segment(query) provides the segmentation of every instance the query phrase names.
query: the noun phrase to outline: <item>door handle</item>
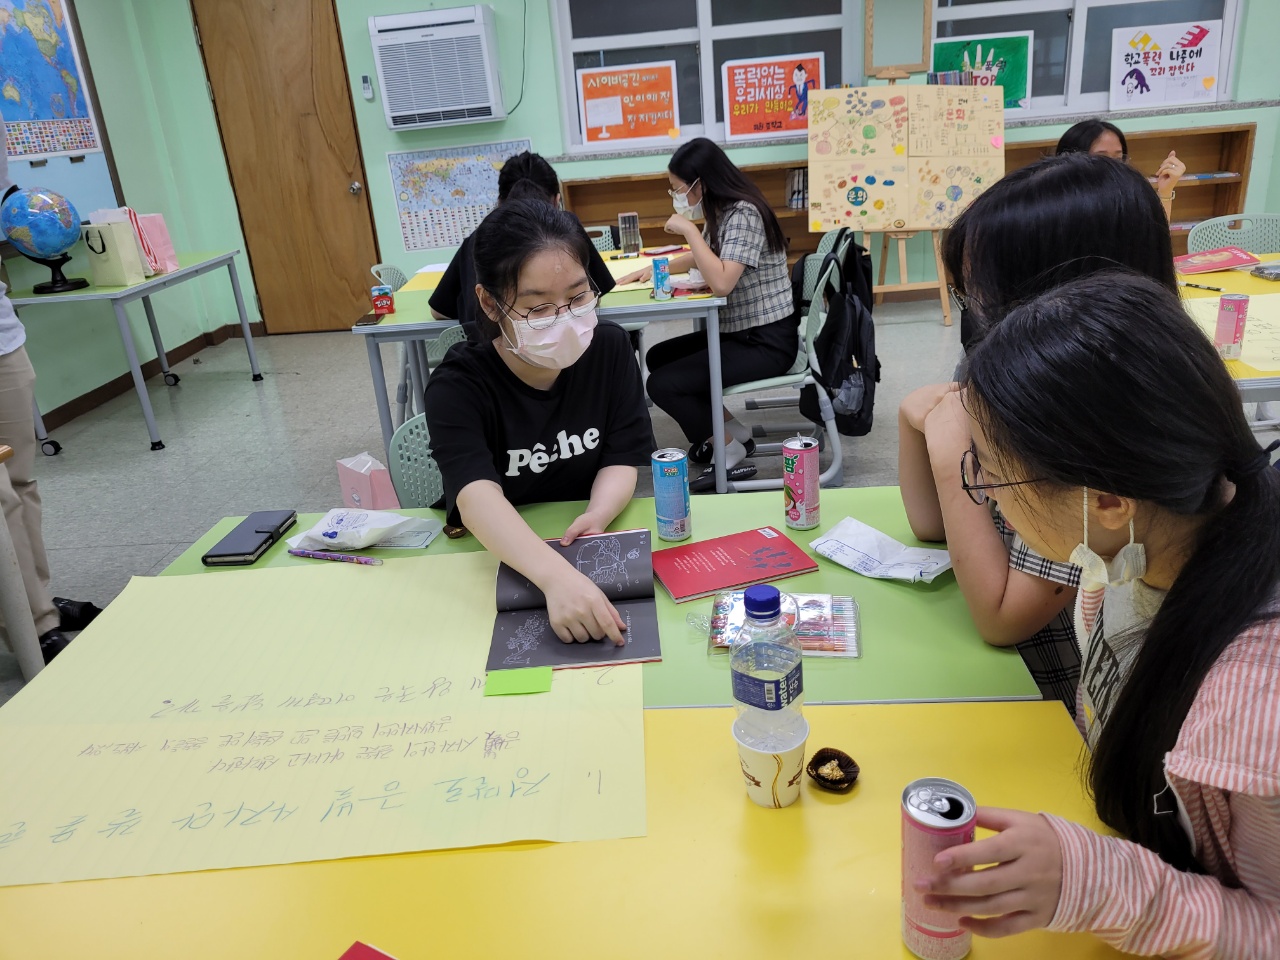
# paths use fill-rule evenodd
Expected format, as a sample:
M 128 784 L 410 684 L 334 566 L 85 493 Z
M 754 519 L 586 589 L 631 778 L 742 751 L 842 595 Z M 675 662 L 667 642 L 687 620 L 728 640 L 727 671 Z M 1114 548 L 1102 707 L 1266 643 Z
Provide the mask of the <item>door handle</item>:
M 351 195 L 356 195 L 360 194 L 363 188 L 361 183 L 357 181 L 353 181 L 348 188 Z

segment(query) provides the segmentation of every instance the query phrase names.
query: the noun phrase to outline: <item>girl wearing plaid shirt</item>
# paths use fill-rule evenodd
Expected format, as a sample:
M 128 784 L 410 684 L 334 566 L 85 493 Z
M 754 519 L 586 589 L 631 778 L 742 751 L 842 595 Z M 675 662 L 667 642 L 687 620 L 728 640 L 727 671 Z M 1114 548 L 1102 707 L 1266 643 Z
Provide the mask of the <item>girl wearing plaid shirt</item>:
M 1099 156 L 1070 154 L 1047 158 L 1008 174 L 975 200 L 950 228 L 944 241 L 944 258 L 962 308 L 962 338 L 971 350 L 989 326 L 1004 316 L 1014 305 L 1061 282 L 1109 267 L 1126 266 L 1177 292 L 1167 220 L 1147 180 L 1125 163 Z M 957 579 L 981 636 L 995 646 L 1016 646 L 1045 697 L 1059 699 L 1074 713 L 1081 658 L 1070 613 L 1080 571 L 1071 564 L 1047 559 L 1028 546 L 994 506 L 978 494 L 971 498 L 951 482 L 970 441 L 966 420 L 946 417 L 943 402 L 953 387 L 949 383 L 923 387 L 908 395 L 899 409 L 899 470 L 903 499 L 914 534 L 923 541 L 947 541 Z
M 669 268 L 673 275 L 697 268 L 715 296 L 726 297 L 728 304 L 718 315 L 723 386 L 784 375 L 796 361 L 801 341 L 787 264 L 786 240 L 778 220 L 758 187 L 710 139 L 697 138 L 679 147 L 669 162 L 668 173 L 675 214 L 666 222 L 665 231 L 681 236 L 692 252 L 672 259 Z M 748 427 L 725 411 L 712 411 L 710 401 L 709 366 L 705 334 L 695 333 L 660 342 L 647 352 L 647 395 L 677 422 L 692 445 L 688 453 L 693 463 L 710 463 L 712 455 L 712 416 L 723 415 L 730 440 L 726 447 L 726 466 L 730 481 L 744 480 L 756 474 L 756 465 L 743 462 L 755 448 Z M 712 467 L 690 484 L 694 493 L 715 489 Z M 651 266 L 621 278 L 620 283 L 651 279 Z M 692 221 L 704 219 L 702 230 Z

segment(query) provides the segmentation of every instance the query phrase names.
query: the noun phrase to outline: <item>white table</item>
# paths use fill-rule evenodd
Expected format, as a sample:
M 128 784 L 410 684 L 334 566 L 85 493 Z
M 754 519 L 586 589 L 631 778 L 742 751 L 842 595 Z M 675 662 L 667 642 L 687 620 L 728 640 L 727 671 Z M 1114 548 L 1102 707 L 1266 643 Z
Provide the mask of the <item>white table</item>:
M 707 333 L 711 395 L 711 410 L 718 413 L 723 404 L 723 392 L 719 334 L 719 310 L 728 304 L 722 297 L 676 298 L 666 301 L 654 301 L 643 291 L 612 292 L 602 298 L 597 312 L 599 318 L 619 323 L 644 321 L 657 322 L 680 320 L 703 321 Z M 364 336 L 369 358 L 376 404 L 388 456 L 394 430 L 380 350 L 380 343 L 401 342 L 419 343 L 433 339 L 456 323 L 451 320 L 440 321 L 432 319 L 427 302 L 431 290 L 400 290 L 396 295 L 396 313 L 377 324 L 353 326 L 353 333 Z M 724 450 L 725 446 L 723 417 L 712 415 L 714 467 L 717 493 L 725 493 L 731 489 L 727 481 Z M 425 366 L 420 375 L 425 383 Z
M 128 303 L 141 298 L 165 383 L 170 386 L 176 385 L 180 378 L 170 370 L 159 330 L 150 300 L 152 294 L 209 272 L 225 267 L 228 272 L 250 363 L 253 382 L 263 380 L 254 350 L 250 326 L 246 313 L 234 259 L 240 253 L 239 249 L 218 253 L 185 254 L 179 256 L 179 268 L 168 273 L 159 274 L 140 283 L 121 287 L 87 287 L 73 292 L 37 295 L 29 289 L 9 292 L 10 299 L 15 307 L 100 300 L 108 301 L 112 304 L 135 387 L 147 426 L 152 450 L 164 449 L 156 424 L 125 308 Z

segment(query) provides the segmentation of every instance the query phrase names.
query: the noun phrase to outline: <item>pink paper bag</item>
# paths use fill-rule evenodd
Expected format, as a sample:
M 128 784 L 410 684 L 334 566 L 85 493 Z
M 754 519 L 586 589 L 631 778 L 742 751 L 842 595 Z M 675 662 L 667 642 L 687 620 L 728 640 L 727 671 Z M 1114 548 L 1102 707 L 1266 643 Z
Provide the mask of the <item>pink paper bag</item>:
M 177 269 L 179 265 L 173 245 L 162 214 L 138 214 L 139 227 L 151 247 L 156 259 L 156 272 L 167 273 Z
M 345 505 L 358 508 L 377 510 L 398 509 L 400 505 L 388 469 L 381 463 L 366 452 L 358 456 L 337 461 L 338 472 Z

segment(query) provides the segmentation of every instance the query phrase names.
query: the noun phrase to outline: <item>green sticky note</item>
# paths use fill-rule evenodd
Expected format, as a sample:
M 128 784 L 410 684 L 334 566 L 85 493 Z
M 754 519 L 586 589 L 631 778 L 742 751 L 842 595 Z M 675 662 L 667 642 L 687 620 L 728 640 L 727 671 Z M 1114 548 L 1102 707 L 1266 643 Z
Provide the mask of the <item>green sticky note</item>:
M 551 688 L 553 669 L 549 666 L 493 671 L 487 674 L 484 696 L 518 695 L 550 692 Z

